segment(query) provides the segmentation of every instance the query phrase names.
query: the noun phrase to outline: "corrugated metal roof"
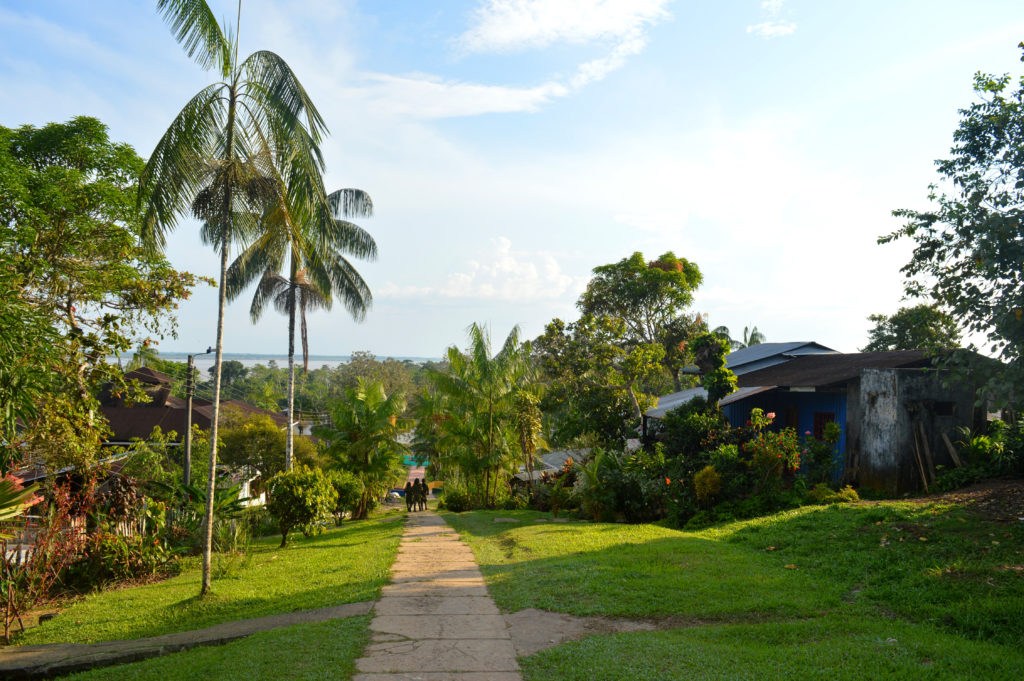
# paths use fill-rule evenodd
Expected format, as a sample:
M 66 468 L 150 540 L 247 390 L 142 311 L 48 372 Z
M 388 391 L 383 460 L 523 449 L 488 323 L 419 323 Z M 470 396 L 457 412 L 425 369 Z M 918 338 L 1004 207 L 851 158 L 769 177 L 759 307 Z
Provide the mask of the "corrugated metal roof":
M 751 369 L 743 367 L 753 364 L 757 364 L 767 359 L 778 358 L 780 363 L 790 358 L 786 356 L 825 353 L 835 353 L 832 349 L 815 342 L 810 342 L 763 343 L 733 351 L 726 357 L 726 366 L 736 374 L 745 373 Z
M 785 387 L 807 386 L 816 387 L 839 384 L 857 377 L 864 368 L 895 368 L 926 367 L 931 365 L 931 357 L 927 352 L 919 350 L 903 351 L 809 355 L 795 358 L 786 363 L 738 376 L 738 386 L 743 387 L 776 386 Z
M 645 416 L 652 418 L 662 418 L 666 412 L 675 409 L 697 397 L 707 397 L 707 392 L 702 386 L 692 388 L 658 398 L 658 405 L 649 409 L 645 412 Z

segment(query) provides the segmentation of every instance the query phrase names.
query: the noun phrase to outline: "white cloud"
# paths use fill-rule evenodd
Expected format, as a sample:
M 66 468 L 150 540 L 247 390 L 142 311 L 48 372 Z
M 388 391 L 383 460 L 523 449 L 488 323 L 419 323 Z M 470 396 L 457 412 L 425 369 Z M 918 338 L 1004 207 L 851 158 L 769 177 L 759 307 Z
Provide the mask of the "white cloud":
M 553 81 L 529 88 L 494 86 L 443 80 L 427 75 L 392 76 L 385 74 L 373 74 L 366 77 L 374 84 L 359 89 L 360 94 L 367 99 L 369 108 L 375 112 L 426 119 L 479 115 L 484 113 L 529 112 L 536 111 L 553 98 L 564 96 L 569 90 L 563 85 Z
M 784 0 L 762 0 L 761 5 L 761 17 L 763 21 L 746 27 L 746 32 L 754 34 L 766 39 L 781 37 L 794 33 L 797 27 L 795 23 L 781 19 L 780 15 L 782 11 Z
M 521 303 L 556 300 L 568 297 L 573 298 L 585 287 L 588 277 L 574 277 L 565 273 L 555 258 L 546 251 L 517 251 L 512 249 L 511 241 L 503 236 L 492 240 L 493 250 L 477 260 L 470 260 L 465 263 L 465 271 L 449 273 L 444 282 L 429 286 L 401 285 L 389 281 L 379 290 L 378 297 L 397 299 L 477 299 Z
M 558 43 L 585 44 L 597 41 L 623 42 L 631 39 L 645 27 L 667 18 L 667 0 L 489 0 L 474 12 L 472 26 L 457 41 L 462 48 L 470 52 L 502 52 L 542 48 Z

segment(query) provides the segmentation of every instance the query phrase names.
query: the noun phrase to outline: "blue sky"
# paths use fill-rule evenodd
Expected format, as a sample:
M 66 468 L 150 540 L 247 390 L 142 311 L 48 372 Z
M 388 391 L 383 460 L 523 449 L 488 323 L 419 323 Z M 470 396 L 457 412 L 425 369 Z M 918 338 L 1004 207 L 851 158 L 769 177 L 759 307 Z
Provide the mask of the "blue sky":
M 898 207 L 924 208 L 936 160 L 948 152 L 959 109 L 972 103 L 971 78 L 974 71 L 1022 73 L 1018 44 L 1024 37 L 1024 8 L 1018 0 L 817 2 L 782 0 L 700 3 L 666 0 L 477 0 L 361 2 L 244 0 L 240 50 L 272 49 L 288 60 L 315 100 L 333 134 L 325 144 L 328 189 L 357 186 L 373 195 L 377 215 L 362 223 L 379 242 L 379 261 L 356 264 L 375 292 L 375 305 L 363 324 L 356 324 L 340 309 L 310 317 L 310 352 L 323 355 L 369 350 L 379 355 L 439 356 L 449 344 L 462 344 L 471 321 L 490 323 L 497 339 L 518 323 L 526 337 L 537 336 L 552 317 L 575 319 L 574 303 L 592 268 L 640 251 L 652 258 L 668 250 L 699 263 L 705 277 L 694 307 L 736 332 L 753 323 L 773 341 L 815 340 L 848 352 L 864 344 L 871 313 L 891 313 L 901 305 L 901 266 L 908 259 L 910 244 L 878 246 L 875 238 L 900 226 L 889 212 Z M 13 127 L 93 114 L 145 157 L 187 98 L 214 79 L 186 58 L 150 3 L 114 0 L 0 1 L 0 124 Z M 245 298 L 229 307 L 226 352 L 283 353 L 287 343 L 284 321 L 271 314 L 253 328 Z M 179 338 L 162 341 L 161 351 L 201 350 L 214 341 L 216 293 L 201 289 L 180 311 Z M 198 225 L 185 222 L 170 237 L 168 253 L 175 266 L 208 276 L 217 273 L 216 257 L 198 242 Z M 210 0 L 217 13 L 234 18 L 235 3 Z

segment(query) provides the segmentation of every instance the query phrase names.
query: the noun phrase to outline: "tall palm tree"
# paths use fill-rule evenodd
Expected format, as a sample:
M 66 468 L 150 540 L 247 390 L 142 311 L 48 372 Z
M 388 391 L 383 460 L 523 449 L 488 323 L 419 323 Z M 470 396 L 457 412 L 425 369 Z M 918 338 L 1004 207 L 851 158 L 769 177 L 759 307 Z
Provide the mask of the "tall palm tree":
M 271 51 L 258 51 L 239 61 L 238 29 L 241 16 L 241 0 L 235 26 L 221 27 L 205 0 L 157 0 L 157 8 L 188 55 L 206 70 L 214 70 L 220 80 L 200 90 L 179 112 L 155 148 L 141 175 L 139 201 L 145 212 L 145 235 L 152 248 L 163 248 L 167 234 L 182 217 L 190 214 L 204 222 L 203 237 L 216 245 L 220 254 L 220 267 L 212 423 L 206 513 L 201 596 L 210 591 L 213 514 L 222 359 L 226 275 L 232 239 L 245 236 L 255 227 L 252 217 L 284 190 L 274 161 L 286 157 L 304 172 L 295 189 L 313 206 L 327 202 L 322 190 L 323 161 L 318 146 L 327 127 L 288 63 Z
M 369 195 L 359 189 L 341 189 L 328 196 L 327 210 L 307 211 L 302 193 L 303 181 L 293 188 L 291 180 L 301 176 L 301 168 L 288 167 L 286 178 L 288 191 L 266 209 L 259 218 L 259 234 L 229 267 L 227 277 L 227 298 L 232 301 L 256 278 L 261 277 L 249 311 L 254 324 L 269 304 L 288 317 L 288 359 L 289 373 L 287 397 L 288 423 L 286 438 L 285 470 L 292 468 L 294 439 L 291 425 L 294 421 L 294 355 L 296 316 L 300 322 L 304 372 L 308 372 L 308 333 L 306 313 L 317 309 L 331 309 L 335 293 L 357 321 L 363 319 L 373 300 L 369 287 L 343 254 L 372 259 L 376 257 L 376 244 L 368 232 L 343 218 L 372 216 L 373 206 Z M 279 274 L 287 261 L 288 277 Z

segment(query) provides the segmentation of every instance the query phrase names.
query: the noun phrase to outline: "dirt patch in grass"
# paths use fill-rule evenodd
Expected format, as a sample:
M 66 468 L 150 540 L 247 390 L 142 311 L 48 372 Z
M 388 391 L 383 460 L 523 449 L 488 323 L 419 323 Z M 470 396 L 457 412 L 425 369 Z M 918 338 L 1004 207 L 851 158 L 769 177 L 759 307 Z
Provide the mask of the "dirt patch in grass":
M 991 480 L 983 481 L 955 491 L 922 500 L 962 504 L 972 511 L 990 520 L 1001 522 L 1020 522 L 1024 515 L 1024 480 Z

